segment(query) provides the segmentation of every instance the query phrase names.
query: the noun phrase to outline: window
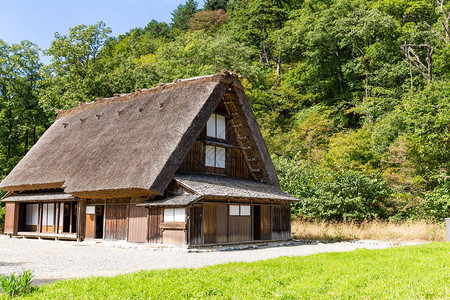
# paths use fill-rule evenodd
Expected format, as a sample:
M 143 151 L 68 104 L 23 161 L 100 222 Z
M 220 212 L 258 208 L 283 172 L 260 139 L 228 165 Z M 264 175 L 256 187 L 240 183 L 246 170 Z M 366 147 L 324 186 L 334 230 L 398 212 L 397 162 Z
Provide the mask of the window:
M 207 145 L 205 149 L 205 166 L 212 167 L 221 168 L 225 168 L 226 156 L 226 149 L 222 147 L 218 147 L 212 146 Z
M 185 209 L 183 208 L 165 208 L 164 211 L 164 222 L 185 222 Z
M 226 139 L 226 121 L 225 117 L 217 114 L 212 114 L 209 119 L 207 123 L 207 135 L 208 137 L 212 137 L 220 139 Z
M 50 204 L 45 203 L 44 205 L 43 203 L 43 214 L 42 225 L 47 226 L 53 226 L 54 224 L 54 212 L 55 204 L 53 203 L 48 203 Z
M 38 225 L 38 224 L 39 204 L 26 204 L 26 210 L 25 225 Z
M 230 210 L 229 212 L 230 216 L 250 216 L 251 214 L 251 206 L 247 205 L 230 205 Z

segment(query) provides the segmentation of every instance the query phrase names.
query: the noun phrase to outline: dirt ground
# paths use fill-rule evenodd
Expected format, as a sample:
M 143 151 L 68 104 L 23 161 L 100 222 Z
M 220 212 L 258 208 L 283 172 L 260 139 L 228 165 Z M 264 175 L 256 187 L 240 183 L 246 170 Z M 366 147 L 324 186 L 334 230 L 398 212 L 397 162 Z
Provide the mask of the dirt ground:
M 412 245 L 418 243 L 402 243 L 370 241 L 344 242 L 325 244 L 320 243 L 312 244 L 298 244 L 287 246 L 258 247 L 254 249 L 225 251 L 215 251 L 207 250 L 194 251 L 184 248 L 153 248 L 148 245 L 123 242 L 78 242 L 11 238 L 0 235 L 0 276 L 26 269 L 33 269 L 36 284 L 40 284 L 61 279 L 95 276 L 110 276 L 142 270 L 176 268 L 197 268 L 205 266 L 230 262 L 249 262 L 274 258 L 282 256 L 302 256 L 317 253 L 350 251 L 361 248 L 374 249 L 381 249 L 399 245 Z

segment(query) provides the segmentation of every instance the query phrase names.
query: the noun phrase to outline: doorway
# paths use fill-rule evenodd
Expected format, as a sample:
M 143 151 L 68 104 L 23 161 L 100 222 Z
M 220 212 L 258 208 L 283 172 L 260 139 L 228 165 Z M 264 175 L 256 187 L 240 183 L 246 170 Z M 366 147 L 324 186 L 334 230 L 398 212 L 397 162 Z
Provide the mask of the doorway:
M 104 205 L 86 205 L 86 226 L 85 239 L 102 239 L 103 237 L 104 212 Z
M 261 240 L 261 206 L 259 205 L 254 205 L 254 223 L 253 221 L 254 229 L 254 240 Z

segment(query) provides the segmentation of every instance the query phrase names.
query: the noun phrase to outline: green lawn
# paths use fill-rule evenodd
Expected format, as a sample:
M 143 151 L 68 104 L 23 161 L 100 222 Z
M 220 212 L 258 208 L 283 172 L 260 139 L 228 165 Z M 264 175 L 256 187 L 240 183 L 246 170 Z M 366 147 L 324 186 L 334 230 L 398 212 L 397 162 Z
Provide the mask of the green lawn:
M 296 299 L 300 298 L 325 299 L 337 298 L 378 299 L 409 299 L 450 298 L 450 243 L 433 243 L 428 245 L 392 248 L 384 250 L 359 250 L 343 253 L 332 253 L 290 258 L 286 257 L 251 263 L 232 263 L 196 269 L 177 269 L 141 272 L 109 278 L 101 277 L 62 281 L 41 287 L 28 297 L 39 299 L 100 299 L 104 298 L 117 299 L 181 299 L 185 298 L 242 299 Z

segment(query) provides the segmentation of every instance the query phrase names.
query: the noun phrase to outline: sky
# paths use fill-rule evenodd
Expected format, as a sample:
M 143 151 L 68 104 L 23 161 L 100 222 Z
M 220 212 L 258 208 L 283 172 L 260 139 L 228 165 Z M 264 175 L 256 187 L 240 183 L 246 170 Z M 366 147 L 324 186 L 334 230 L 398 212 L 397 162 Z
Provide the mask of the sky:
M 81 24 L 90 25 L 102 21 L 112 29 L 112 36 L 117 36 L 126 32 L 135 27 L 144 27 L 153 19 L 162 22 L 171 23 L 171 13 L 178 5 L 186 2 L 186 0 L 127 0 L 123 1 L 115 0 L 0 0 L 0 39 L 9 44 L 18 43 L 23 40 L 28 40 L 36 44 L 42 49 L 48 49 L 54 38 L 54 33 L 68 34 L 70 28 Z M 44 64 L 50 63 L 49 57 L 40 57 Z M 199 7 L 203 6 L 204 0 L 197 0 Z

